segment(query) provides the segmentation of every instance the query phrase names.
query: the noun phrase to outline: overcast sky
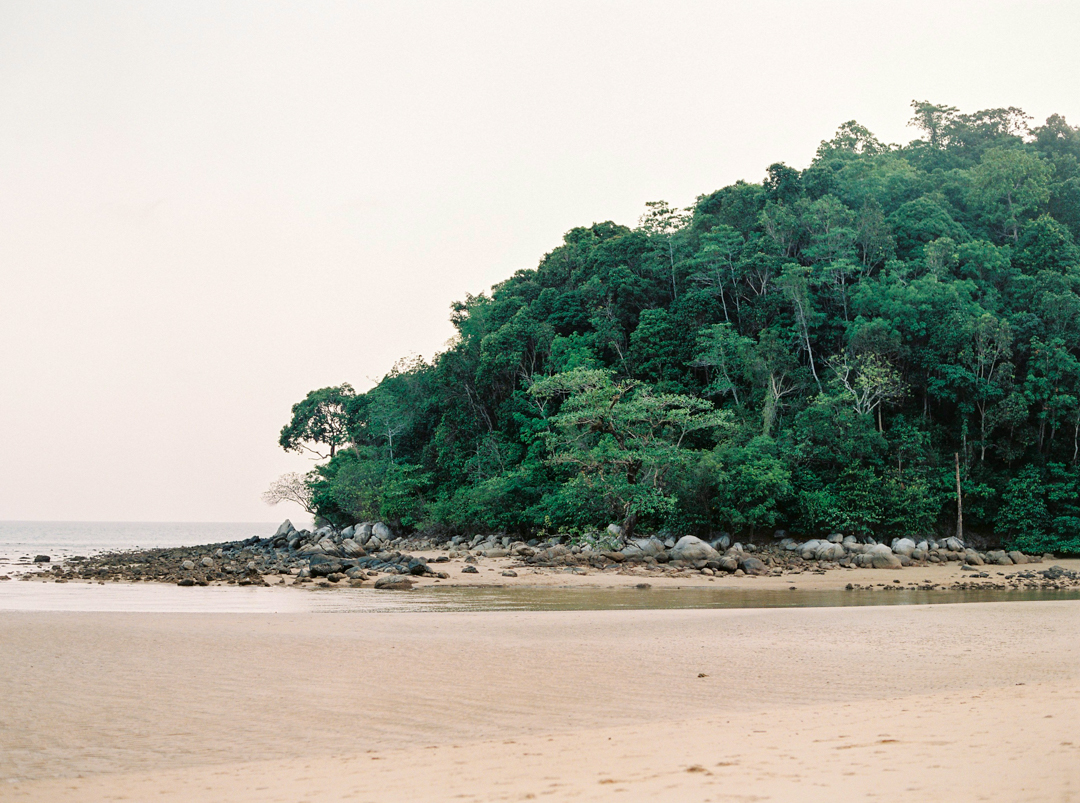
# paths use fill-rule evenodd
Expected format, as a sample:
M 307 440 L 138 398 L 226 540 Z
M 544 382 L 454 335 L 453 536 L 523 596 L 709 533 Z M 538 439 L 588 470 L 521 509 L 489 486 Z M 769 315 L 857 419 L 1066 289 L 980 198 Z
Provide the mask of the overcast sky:
M 450 303 L 536 263 L 571 227 L 609 219 L 632 225 L 650 199 L 683 204 L 740 178 L 758 182 L 775 160 L 805 168 L 820 141 L 854 117 L 888 142 L 907 142 L 911 99 L 948 103 L 967 111 L 1015 104 L 1041 121 L 1055 111 L 1080 124 L 1080 4 L 1073 2 L 572 2 L 144 2 L 0 2 L 0 519 L 270 521 L 296 511 L 266 508 L 259 495 L 277 475 L 312 465 L 277 448 L 277 433 L 307 390 L 347 381 L 364 390 L 404 355 L 437 353 L 453 332 L 447 321 Z

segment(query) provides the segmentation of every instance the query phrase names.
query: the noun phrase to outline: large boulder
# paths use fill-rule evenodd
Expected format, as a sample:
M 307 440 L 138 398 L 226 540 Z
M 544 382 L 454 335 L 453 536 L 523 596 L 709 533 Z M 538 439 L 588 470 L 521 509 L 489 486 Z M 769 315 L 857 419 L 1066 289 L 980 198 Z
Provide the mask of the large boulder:
M 763 575 L 768 573 L 768 567 L 758 558 L 750 556 L 745 556 L 739 562 L 739 566 L 746 574 L 753 575 Z
M 913 552 L 917 549 L 917 545 L 911 538 L 901 538 L 893 540 L 892 551 L 896 554 L 911 557 Z
M 378 578 L 375 582 L 374 588 L 384 590 L 411 590 L 414 582 L 408 576 L 402 575 L 385 575 Z
M 662 542 L 658 539 L 654 537 L 632 539 L 620 552 L 627 558 L 635 558 L 656 557 L 664 552 L 664 547 Z
M 371 537 L 373 528 L 373 524 L 370 522 L 362 522 L 364 523 L 359 523 L 354 526 L 354 539 L 364 547 Z
M 964 543 L 958 538 L 954 537 L 950 537 L 945 540 L 945 545 L 948 550 L 956 552 L 963 552 L 965 547 Z
M 1015 550 L 1007 552 L 1007 554 L 1014 564 L 1025 564 L 1029 562 L 1029 558 L 1022 553 L 1022 552 Z
M 1013 565 L 1013 561 L 1008 554 L 1001 550 L 993 550 L 987 553 L 987 558 L 990 563 L 994 565 L 999 565 L 1008 566 Z
M 810 560 L 815 559 L 816 551 L 822 544 L 821 540 L 812 539 L 800 545 L 798 550 L 801 556 L 805 560 Z
M 984 565 L 985 561 L 981 557 L 978 552 L 970 548 L 964 549 L 964 559 L 966 563 L 972 566 L 979 566 Z
M 378 538 L 380 542 L 387 543 L 393 539 L 393 533 L 389 526 L 383 522 L 376 522 L 372 528 L 372 536 Z
M 719 552 L 722 552 L 728 549 L 731 544 L 731 535 L 725 532 L 721 532 L 717 537 L 710 541 L 710 545 Z
M 902 564 L 899 558 L 894 554 L 889 546 L 882 544 L 876 544 L 864 553 L 868 558 L 870 567 L 877 569 L 902 569 Z
M 290 520 L 286 519 L 277 529 L 273 537 L 287 536 L 296 530 Z
M 328 535 L 321 538 L 318 542 L 319 548 L 325 553 L 331 555 L 340 554 L 337 545 L 332 537 Z
M 682 560 L 688 562 L 703 560 L 707 561 L 714 560 L 719 561 L 721 554 L 707 543 L 694 536 L 681 537 L 669 553 L 672 560 Z
M 309 568 L 311 576 L 320 576 L 324 577 L 332 574 L 344 572 L 346 568 L 340 559 L 332 556 L 322 555 L 312 555 L 309 562 Z
M 351 538 L 345 538 L 339 546 L 340 551 L 347 557 L 362 557 L 367 554 L 363 547 Z
M 846 554 L 844 546 L 840 543 L 822 542 L 813 553 L 816 560 L 823 561 L 837 561 L 843 559 Z

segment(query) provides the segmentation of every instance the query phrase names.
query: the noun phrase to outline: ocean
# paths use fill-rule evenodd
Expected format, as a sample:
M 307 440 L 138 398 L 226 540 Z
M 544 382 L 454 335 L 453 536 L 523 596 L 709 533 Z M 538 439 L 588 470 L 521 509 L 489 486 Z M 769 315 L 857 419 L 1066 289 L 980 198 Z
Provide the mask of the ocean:
M 274 533 L 279 524 L 266 522 L 96 522 L 0 521 L 0 571 L 6 566 L 41 555 L 48 555 L 53 561 L 77 555 L 88 556 L 99 552 L 138 548 L 185 546 L 239 540 L 255 535 L 265 537 Z

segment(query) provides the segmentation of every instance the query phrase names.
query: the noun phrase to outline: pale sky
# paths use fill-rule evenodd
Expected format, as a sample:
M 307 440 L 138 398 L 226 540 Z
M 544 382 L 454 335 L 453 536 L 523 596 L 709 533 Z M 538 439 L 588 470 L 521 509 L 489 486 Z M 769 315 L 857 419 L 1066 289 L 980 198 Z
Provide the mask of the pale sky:
M 449 304 L 535 264 L 572 227 L 609 219 L 633 225 L 647 201 L 661 199 L 680 205 L 741 178 L 757 182 L 775 160 L 802 168 L 842 122 L 855 118 L 888 142 L 908 142 L 909 102 L 916 99 L 975 109 L 1019 105 L 1040 122 L 1055 111 L 1080 124 L 1080 4 L 1073 2 L 506 2 L 0 2 L 0 519 L 272 521 L 297 511 L 265 506 L 259 495 L 277 475 L 312 465 L 275 445 L 292 405 L 311 389 L 347 381 L 365 390 L 404 355 L 436 353 L 451 335 Z

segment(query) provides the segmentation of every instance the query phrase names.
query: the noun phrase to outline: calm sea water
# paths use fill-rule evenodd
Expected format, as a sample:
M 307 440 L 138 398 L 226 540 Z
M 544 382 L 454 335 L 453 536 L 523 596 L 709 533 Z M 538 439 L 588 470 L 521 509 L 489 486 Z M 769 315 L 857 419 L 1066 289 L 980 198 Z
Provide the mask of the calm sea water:
M 45 553 L 55 560 L 78 555 L 88 556 L 96 552 L 137 548 L 184 546 L 245 539 L 253 535 L 263 537 L 273 534 L 278 523 L 148 522 L 80 522 L 0 521 L 0 566 Z

